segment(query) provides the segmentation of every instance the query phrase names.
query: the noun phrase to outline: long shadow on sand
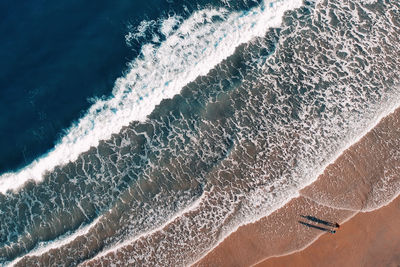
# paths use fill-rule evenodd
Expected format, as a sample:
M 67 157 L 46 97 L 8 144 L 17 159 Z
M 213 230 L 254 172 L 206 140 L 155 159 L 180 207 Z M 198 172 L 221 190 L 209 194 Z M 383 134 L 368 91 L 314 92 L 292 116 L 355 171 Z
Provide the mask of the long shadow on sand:
M 302 217 L 311 221 L 318 223 L 323 224 L 327 226 L 332 227 L 338 228 L 341 226 L 337 223 L 335 223 L 322 220 L 313 216 L 309 216 L 299 215 Z
M 307 223 L 302 221 L 298 221 L 299 223 L 311 228 L 317 229 L 323 231 L 328 232 L 332 234 L 337 233 L 335 232 L 337 231 L 326 228 L 321 227 Z

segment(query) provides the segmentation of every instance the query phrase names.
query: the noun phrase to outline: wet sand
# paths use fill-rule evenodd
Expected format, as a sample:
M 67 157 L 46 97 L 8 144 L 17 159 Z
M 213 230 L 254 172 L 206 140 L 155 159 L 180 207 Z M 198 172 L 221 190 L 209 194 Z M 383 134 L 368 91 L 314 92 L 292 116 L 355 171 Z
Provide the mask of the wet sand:
M 327 220 L 338 218 L 344 219 L 355 214 L 351 211 L 339 210 L 319 205 L 313 201 L 303 197 L 299 197 L 291 201 L 282 208 L 268 216 L 255 223 L 240 227 L 237 231 L 232 234 L 194 266 L 249 266 L 261 261 L 266 258 L 301 249 L 307 244 L 312 242 L 324 232 L 316 229 L 312 229 L 301 224 L 298 221 L 303 219 L 299 215 L 307 215 L 311 209 L 314 214 L 321 214 L 321 217 Z M 333 235 L 326 233 L 330 236 L 334 236 Z
M 400 108 L 393 113 L 385 118 L 372 130 L 338 157 L 334 163 L 328 166 L 318 180 L 302 190 L 299 197 L 293 199 L 282 208 L 254 223 L 243 226 L 229 236 L 213 250 L 200 260 L 194 266 L 250 266 L 261 262 L 262 266 L 383 266 L 400 263 L 400 197 L 389 205 L 371 212 L 366 212 L 380 207 L 386 204 L 385 200 L 395 197 L 400 187 Z M 305 220 L 299 215 L 311 215 L 327 221 L 342 223 L 353 217 L 338 230 L 335 235 L 298 223 Z M 276 255 L 288 255 L 279 257 Z
M 304 250 L 286 256 L 270 258 L 256 265 L 257 267 L 302 266 L 400 266 L 400 197 L 399 197 L 390 204 L 376 211 L 358 214 L 342 225 L 340 229 L 335 235 L 325 234 Z

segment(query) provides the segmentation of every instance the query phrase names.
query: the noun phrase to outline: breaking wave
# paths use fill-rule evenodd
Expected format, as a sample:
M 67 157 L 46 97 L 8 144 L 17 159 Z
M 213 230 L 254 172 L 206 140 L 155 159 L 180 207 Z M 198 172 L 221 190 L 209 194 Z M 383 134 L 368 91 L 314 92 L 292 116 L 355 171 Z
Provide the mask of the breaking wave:
M 152 42 L 143 46 L 140 56 L 132 62 L 126 75 L 117 81 L 111 98 L 97 99 L 90 110 L 50 153 L 19 172 L 3 174 L 0 201 L 0 260 L 7 263 L 19 257 L 15 265 L 81 264 L 90 266 L 102 263 L 163 266 L 185 266 L 195 262 L 241 225 L 266 216 L 298 195 L 299 190 L 317 179 L 318 175 L 345 149 L 355 142 L 400 104 L 399 77 L 400 57 L 395 53 L 399 50 L 400 22 L 398 16 L 399 4 L 391 1 L 331 1 L 285 1 L 265 2 L 244 12 L 229 12 L 225 9 L 206 9 L 194 12 L 187 20 L 176 15 L 164 20 L 158 31 L 152 31 Z M 142 22 L 126 39 L 128 43 L 144 34 L 154 25 L 150 22 Z M 382 188 L 375 188 L 376 193 L 389 187 L 389 178 Z M 37 252 L 39 244 L 48 244 Z M 374 197 L 373 203 L 385 202 Z
M 80 121 L 71 127 L 54 149 L 17 172 L 6 173 L 0 176 L 0 192 L 4 193 L 9 190 L 15 190 L 22 186 L 26 181 L 32 179 L 38 182 L 42 181 L 45 173 L 53 170 L 57 166 L 76 160 L 79 154 L 97 146 L 100 140 L 106 140 L 133 121 L 144 121 L 154 108 L 164 99 L 173 97 L 187 84 L 193 81 L 198 77 L 206 74 L 215 66 L 234 52 L 235 48 L 240 44 L 248 42 L 253 38 L 263 36 L 269 27 L 279 27 L 284 12 L 300 6 L 302 0 L 295 0 L 287 1 L 265 1 L 259 6 L 248 11 L 233 13 L 224 8 L 214 9 L 207 9 L 196 11 L 188 19 L 184 20 L 178 15 L 167 18 L 161 24 L 161 36 L 154 35 L 153 39 L 157 43 L 149 43 L 142 46 L 140 56 L 136 59 L 129 63 L 129 69 L 124 77 L 117 79 L 111 97 L 103 99 L 95 99 L 94 103 Z M 139 32 L 130 34 L 126 38 L 138 38 L 147 28 L 148 23 L 144 21 L 139 26 Z M 157 44 L 161 38 L 166 39 Z

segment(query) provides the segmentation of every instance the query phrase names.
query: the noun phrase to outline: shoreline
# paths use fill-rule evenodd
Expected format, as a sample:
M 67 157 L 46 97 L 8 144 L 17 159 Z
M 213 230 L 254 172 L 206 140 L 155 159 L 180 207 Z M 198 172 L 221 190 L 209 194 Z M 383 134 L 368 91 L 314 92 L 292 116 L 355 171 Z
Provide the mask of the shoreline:
M 267 261 L 271 259 L 276 258 L 286 257 L 294 254 L 299 253 L 307 249 L 308 248 L 320 239 L 325 233 L 321 233 L 321 235 L 317 236 L 314 240 L 302 247 L 297 250 L 292 251 L 282 254 L 278 255 L 274 255 L 264 259 L 250 266 L 258 266 L 258 265 Z M 340 227 L 342 228 L 344 224 L 348 223 L 350 221 L 361 212 L 357 212 L 346 219 L 342 222 L 341 221 Z
M 308 232 L 298 226 L 298 216 L 301 212 L 312 211 L 312 215 L 325 219 L 345 224 L 366 211 L 373 213 L 378 211 L 397 202 L 399 198 L 400 172 L 400 163 L 396 158 L 397 152 L 395 148 L 400 145 L 400 107 L 384 116 L 363 136 L 344 150 L 334 162 L 328 165 L 318 179 L 300 191 L 300 197 L 291 200 L 286 205 L 254 223 L 241 226 L 217 245 L 214 249 L 197 261 L 193 266 L 208 266 L 212 265 L 225 266 L 248 266 L 256 264 L 273 257 L 279 258 L 294 254 L 305 250 L 321 239 L 324 235 L 315 229 Z M 377 198 L 376 192 L 381 192 L 378 196 L 383 195 L 382 199 Z M 284 236 L 287 232 L 292 233 L 291 236 Z M 281 226 L 275 222 L 281 222 Z
M 263 218 L 256 222 L 242 226 L 224 240 L 220 244 L 192 266 L 251 266 L 268 258 L 295 253 L 302 250 L 320 238 L 320 237 L 326 233 L 315 229 L 310 230 L 297 222 L 302 218 L 298 215 L 305 214 L 309 210 L 317 211 L 324 219 L 333 221 L 336 218 L 340 218 L 338 221 L 340 224 L 352 217 L 357 212 L 326 207 L 302 196 L 293 199 L 288 203 L 268 216 Z
M 253 265 L 255 267 L 286 266 L 290 263 L 300 264 L 306 266 L 315 266 L 326 260 L 325 266 L 336 266 L 341 265 L 346 266 L 350 265 L 355 266 L 374 266 L 383 265 L 388 266 L 400 262 L 400 230 L 397 230 L 397 234 L 393 233 L 400 222 L 400 194 L 394 200 L 387 205 L 373 211 L 363 212 L 359 212 L 342 224 L 340 229 L 334 236 L 326 235 L 322 235 L 303 249 L 283 255 L 269 257 Z M 372 224 L 380 219 L 390 216 L 391 220 L 380 220 L 380 224 Z M 373 251 L 379 253 L 369 254 L 365 251 Z M 379 239 L 375 238 L 379 233 Z M 334 251 L 334 257 L 331 256 Z M 394 251 L 398 253 L 390 253 Z

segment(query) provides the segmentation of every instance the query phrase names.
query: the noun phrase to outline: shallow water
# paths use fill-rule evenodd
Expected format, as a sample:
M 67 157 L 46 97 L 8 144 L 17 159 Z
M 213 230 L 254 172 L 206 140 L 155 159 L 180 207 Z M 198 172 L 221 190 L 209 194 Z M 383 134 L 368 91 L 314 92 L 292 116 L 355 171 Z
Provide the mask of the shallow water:
M 0 255 L 4 263 L 26 255 L 17 265 L 66 263 L 72 265 L 84 262 L 90 264 L 122 261 L 137 265 L 186 265 L 191 264 L 239 226 L 269 214 L 298 194 L 299 190 L 316 179 L 318 174 L 348 146 L 399 103 L 398 77 L 400 24 L 398 4 L 391 1 L 380 1 L 376 3 L 327 1 L 308 2 L 294 1 L 267 1 L 242 10 L 216 7 L 199 8 L 186 16 L 174 15 L 155 26 L 147 21 L 139 24 L 142 31 L 133 30 L 126 38 L 130 42 L 152 27 L 159 27 L 152 36 L 152 43 L 142 45 L 140 55 L 130 63 L 126 75 L 118 80 L 111 96 L 97 101 L 76 125 L 72 126 L 53 151 L 21 171 L 2 175 Z

